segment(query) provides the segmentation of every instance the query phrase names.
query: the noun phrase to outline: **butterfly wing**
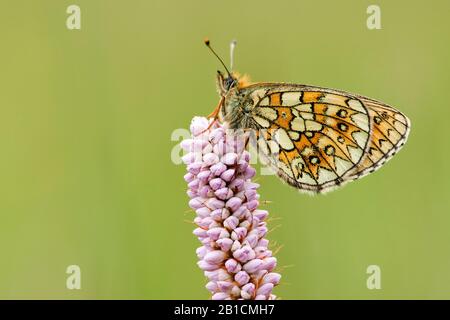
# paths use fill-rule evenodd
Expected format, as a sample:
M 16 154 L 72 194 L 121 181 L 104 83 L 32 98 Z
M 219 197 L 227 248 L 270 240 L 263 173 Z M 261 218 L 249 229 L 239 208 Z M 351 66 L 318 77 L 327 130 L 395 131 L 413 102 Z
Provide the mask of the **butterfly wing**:
M 397 110 L 389 106 L 375 100 L 362 97 L 360 99 L 367 108 L 369 112 L 369 116 L 371 120 L 371 136 L 365 156 L 357 165 L 355 169 L 350 172 L 347 178 L 351 180 L 359 178 L 371 173 L 380 168 L 383 164 L 389 160 L 402 148 L 406 141 L 410 130 L 410 121 L 406 116 Z
M 406 141 L 410 125 L 408 118 L 397 110 L 380 102 L 364 97 L 337 90 L 303 85 L 273 84 L 255 84 L 246 88 L 254 103 L 252 118 L 255 125 L 261 132 L 258 136 L 258 145 L 261 156 L 267 160 L 281 178 L 300 190 L 320 193 L 363 176 L 376 170 L 396 153 Z

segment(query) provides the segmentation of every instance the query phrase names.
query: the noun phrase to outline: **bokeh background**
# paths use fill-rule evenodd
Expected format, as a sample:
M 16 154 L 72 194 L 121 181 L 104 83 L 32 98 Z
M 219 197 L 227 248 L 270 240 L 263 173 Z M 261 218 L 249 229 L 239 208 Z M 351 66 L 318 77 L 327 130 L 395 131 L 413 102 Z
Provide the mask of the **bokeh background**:
M 368 30 L 366 9 L 373 1 L 236 1 L 196 1 L 20 0 L 0 2 L 0 298 L 47 299 L 207 299 L 206 281 L 196 264 L 195 248 L 200 245 L 192 233 L 193 213 L 188 211 L 183 165 L 174 165 L 170 155 L 177 142 L 170 139 L 175 128 L 187 128 L 193 115 L 207 115 L 218 102 L 214 81 L 219 64 L 201 42 L 206 35 L 228 62 L 228 41 L 237 38 L 236 69 L 251 75 L 253 81 L 284 81 L 332 87 L 366 95 L 394 105 L 410 117 L 412 124 L 410 139 L 402 151 L 380 171 L 325 196 L 310 197 L 279 183 L 275 176 L 260 176 L 262 198 L 274 202 L 266 207 L 274 218 L 269 239 L 283 248 L 277 255 L 283 278 L 275 293 L 283 299 L 337 299 L 450 298 L 450 173 L 448 169 L 449 145 L 450 89 L 449 1 L 376 1 L 381 8 L 382 30 Z M 66 290 L 66 267 L 76 263 L 82 270 L 82 290 Z M 382 267 L 382 290 L 368 290 L 366 268 L 373 263 Z M 71 3 L 81 6 L 81 30 L 66 29 L 66 9 Z

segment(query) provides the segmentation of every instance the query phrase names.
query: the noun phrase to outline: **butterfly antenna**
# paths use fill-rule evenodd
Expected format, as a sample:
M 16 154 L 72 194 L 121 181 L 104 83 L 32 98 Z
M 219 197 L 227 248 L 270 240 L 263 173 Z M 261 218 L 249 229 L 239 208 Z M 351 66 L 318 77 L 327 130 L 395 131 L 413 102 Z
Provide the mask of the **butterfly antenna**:
M 237 44 L 237 42 L 236 40 L 232 40 L 230 44 L 230 68 L 233 72 L 234 60 L 234 51 Z
M 205 39 L 204 42 L 206 46 L 207 46 L 220 62 L 222 64 L 226 71 L 229 77 L 230 75 L 231 77 L 231 73 L 230 72 L 223 61 L 218 55 L 212 48 L 210 44 L 210 43 L 209 39 Z

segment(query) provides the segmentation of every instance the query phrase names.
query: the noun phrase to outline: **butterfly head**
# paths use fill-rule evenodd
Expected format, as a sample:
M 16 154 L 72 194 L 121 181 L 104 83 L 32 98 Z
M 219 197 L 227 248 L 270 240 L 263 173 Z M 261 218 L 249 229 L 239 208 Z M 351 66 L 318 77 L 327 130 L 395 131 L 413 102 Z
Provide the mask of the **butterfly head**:
M 249 85 L 250 83 L 249 77 L 246 75 L 241 75 L 237 72 L 233 72 L 230 74 L 225 75 L 221 72 L 217 70 L 217 74 L 216 83 L 218 92 L 221 97 L 225 96 L 229 92 L 234 88 L 240 89 L 245 87 Z
M 217 71 L 217 85 L 218 91 L 220 96 L 223 97 L 232 89 L 236 87 L 239 88 L 246 85 L 248 82 L 245 76 L 243 77 L 239 76 L 239 74 L 230 70 L 233 70 L 233 63 L 234 51 L 236 44 L 235 40 L 232 41 L 230 45 L 230 69 L 228 69 L 223 61 L 210 45 L 210 41 L 206 38 L 205 44 L 211 51 L 223 66 L 226 72 L 226 75 L 219 71 Z
M 219 71 L 217 71 L 217 75 L 216 82 L 218 92 L 221 97 L 225 96 L 229 91 L 238 85 L 238 80 L 237 76 L 232 73 L 225 76 Z

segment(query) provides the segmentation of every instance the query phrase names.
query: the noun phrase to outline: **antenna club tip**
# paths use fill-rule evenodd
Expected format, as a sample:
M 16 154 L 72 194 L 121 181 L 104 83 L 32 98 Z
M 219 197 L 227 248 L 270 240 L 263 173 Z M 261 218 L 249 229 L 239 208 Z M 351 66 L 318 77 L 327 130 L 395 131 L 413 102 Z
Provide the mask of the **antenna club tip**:
M 207 38 L 205 38 L 204 41 L 205 45 L 209 46 L 210 44 L 210 40 Z

